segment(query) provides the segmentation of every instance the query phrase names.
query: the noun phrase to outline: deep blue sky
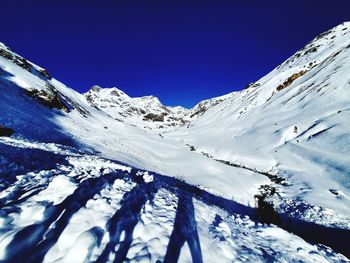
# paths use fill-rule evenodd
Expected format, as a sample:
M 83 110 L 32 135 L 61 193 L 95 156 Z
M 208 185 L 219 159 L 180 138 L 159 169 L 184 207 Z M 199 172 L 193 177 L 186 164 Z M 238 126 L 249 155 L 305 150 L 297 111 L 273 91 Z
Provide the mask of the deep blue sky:
M 180 105 L 191 107 L 200 100 L 241 89 L 248 83 L 256 80 L 264 75 L 320 33 L 342 22 L 350 19 L 350 0 L 334 0 L 330 1 L 314 0 L 274 1 L 251 0 L 211 1 L 164 1 L 146 0 L 142 1 L 74 0 L 45 1 L 37 0 L 10 0 L 1 2 L 1 20 L 0 40 L 31 61 L 47 69 L 57 79 L 80 92 L 85 92 L 94 84 L 109 87 L 116 86 L 132 96 L 157 95 L 165 105 Z

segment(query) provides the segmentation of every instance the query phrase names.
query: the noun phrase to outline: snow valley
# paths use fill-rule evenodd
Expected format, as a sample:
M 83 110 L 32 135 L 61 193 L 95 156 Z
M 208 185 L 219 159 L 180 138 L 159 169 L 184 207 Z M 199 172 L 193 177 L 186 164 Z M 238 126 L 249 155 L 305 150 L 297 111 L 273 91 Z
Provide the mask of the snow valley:
M 205 262 L 259 261 L 306 262 L 348 262 L 350 257 L 350 125 L 350 22 L 346 22 L 318 36 L 267 75 L 237 92 L 202 101 L 191 109 L 164 106 L 155 96 L 132 98 L 119 89 L 94 86 L 86 94 L 80 94 L 52 77 L 48 71 L 34 64 L 0 43 L 0 261 L 7 262 Z

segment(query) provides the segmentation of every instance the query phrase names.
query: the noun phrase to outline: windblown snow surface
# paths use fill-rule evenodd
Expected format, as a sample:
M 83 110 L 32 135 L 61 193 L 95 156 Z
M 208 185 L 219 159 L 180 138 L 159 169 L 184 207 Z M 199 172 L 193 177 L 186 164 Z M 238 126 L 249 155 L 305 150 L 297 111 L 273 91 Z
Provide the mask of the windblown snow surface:
M 43 69 L 19 56 L 0 43 L 0 125 L 14 129 L 14 136 L 0 138 L 0 262 L 242 262 L 348 262 L 350 238 L 350 74 L 350 23 L 346 22 L 320 35 L 271 72 L 243 90 L 201 102 L 190 110 L 179 107 L 166 107 L 154 96 L 131 98 L 117 88 L 105 89 L 95 86 L 87 94 L 80 94 L 54 79 Z

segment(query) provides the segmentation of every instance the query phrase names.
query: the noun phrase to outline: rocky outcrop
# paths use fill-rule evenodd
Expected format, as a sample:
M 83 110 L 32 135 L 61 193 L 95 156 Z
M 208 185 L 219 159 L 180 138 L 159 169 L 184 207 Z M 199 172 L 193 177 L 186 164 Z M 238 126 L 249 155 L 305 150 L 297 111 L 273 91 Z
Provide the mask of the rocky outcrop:
M 86 93 L 84 95 L 87 101 L 94 107 L 104 111 L 115 119 L 122 120 L 130 124 L 149 130 L 162 130 L 179 128 L 186 125 L 193 120 L 204 114 L 206 111 L 225 100 L 228 95 L 202 101 L 191 109 L 187 109 L 180 106 L 173 107 L 163 105 L 156 96 L 131 97 L 117 88 L 102 88 L 96 85 L 95 85 Z
M 143 120 L 147 121 L 151 121 L 149 120 L 156 122 L 164 122 L 164 115 L 161 114 L 159 115 L 151 113 L 148 113 L 148 114 L 144 116 Z
M 13 135 L 15 131 L 11 128 L 10 128 L 3 126 L 0 125 L 0 136 L 5 136 L 7 137 Z
M 280 91 L 284 89 L 290 85 L 297 79 L 306 73 L 308 71 L 303 70 L 297 73 L 295 73 L 288 78 L 281 84 L 275 89 L 278 91 Z
M 51 80 L 52 78 L 48 71 L 45 69 L 39 68 L 34 66 L 24 58 L 13 53 L 8 50 L 4 49 L 5 48 L 0 48 L 0 56 L 15 63 L 17 65 L 27 71 L 33 73 L 38 76 L 47 80 Z
M 41 69 L 40 71 L 39 69 L 39 74 L 45 78 L 49 79 L 50 81 L 52 78 L 49 72 L 45 69 Z
M 68 107 L 64 102 L 62 98 L 59 93 L 53 90 L 50 92 L 44 90 L 32 89 L 28 91 L 27 90 L 26 94 L 31 97 L 33 98 L 43 105 L 50 108 L 51 109 L 55 108 L 56 109 L 62 110 L 66 112 L 70 112 Z

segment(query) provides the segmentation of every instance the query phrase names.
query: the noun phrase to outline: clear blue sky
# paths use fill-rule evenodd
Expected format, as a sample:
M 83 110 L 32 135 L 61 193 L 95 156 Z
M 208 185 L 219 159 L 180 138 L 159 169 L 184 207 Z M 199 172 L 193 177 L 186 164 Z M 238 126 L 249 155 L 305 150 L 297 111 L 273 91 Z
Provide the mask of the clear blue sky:
M 0 40 L 25 57 L 48 70 L 57 79 L 80 92 L 85 92 L 94 84 L 109 87 L 116 86 L 132 96 L 155 95 L 166 105 L 180 105 L 191 107 L 200 100 L 241 89 L 248 83 L 257 80 L 295 52 L 318 34 L 342 22 L 350 19 L 350 0 L 325 1 L 321 0 L 267 1 L 258 0 L 204 1 L 165 1 L 146 0 L 142 1 L 76 0 L 43 1 L 39 0 L 10 0 L 1 2 L 1 20 Z

